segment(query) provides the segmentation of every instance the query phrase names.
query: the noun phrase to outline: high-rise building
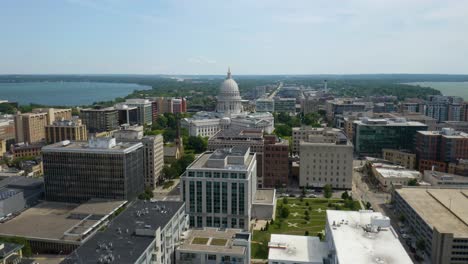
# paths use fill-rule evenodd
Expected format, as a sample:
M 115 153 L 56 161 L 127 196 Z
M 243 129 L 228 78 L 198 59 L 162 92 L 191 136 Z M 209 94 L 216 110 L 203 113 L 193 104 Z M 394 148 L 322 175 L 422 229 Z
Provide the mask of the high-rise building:
M 343 132 L 339 132 L 328 130 L 322 130 L 322 134 L 318 134 L 310 135 L 307 139 L 300 142 L 300 168 L 299 185 L 305 187 L 322 187 L 329 184 L 334 188 L 347 189 L 351 189 L 352 185 L 353 157 L 353 146 L 346 137 Z
M 143 136 L 143 126 L 138 126 L 136 127 L 128 127 L 124 129 L 114 132 L 114 136 L 118 142 L 133 142 L 135 143 L 140 142 L 143 144 L 144 152 L 143 164 L 144 168 L 145 182 L 145 187 L 155 188 L 158 183 L 162 180 L 161 177 L 162 169 L 164 164 L 164 160 L 163 139 L 162 135 L 148 136 Z
M 213 152 L 206 152 L 202 154 L 188 167 L 186 171 L 181 177 L 181 193 L 182 199 L 186 204 L 186 210 L 189 215 L 190 226 L 195 227 L 216 227 L 237 228 L 249 230 L 249 222 L 251 218 L 251 210 L 257 189 L 256 182 L 257 165 L 256 154 L 250 152 L 250 148 L 246 147 L 234 147 L 230 149 L 219 149 Z
M 14 143 L 15 141 L 15 124 L 14 119 L 8 118 L 1 118 L 0 121 L 0 140 L 5 140 L 7 148 L 8 150 L 8 146 Z
M 71 119 L 71 109 L 60 109 L 49 108 L 45 109 L 33 109 L 33 113 L 18 113 L 15 117 L 15 132 L 16 142 L 19 143 L 21 142 L 34 143 L 45 141 L 46 137 L 45 132 L 45 126 L 48 125 L 57 120 L 66 119 Z
M 366 103 L 362 102 L 358 102 L 353 99 L 348 98 L 346 99 L 341 98 L 337 98 L 326 102 L 326 106 L 325 107 L 327 114 L 327 118 L 330 120 L 334 120 L 335 116 L 338 114 L 342 114 L 345 112 L 365 112 L 368 107 Z
M 400 219 L 404 219 L 404 224 L 411 232 L 414 241 L 419 244 L 421 248 L 429 258 L 432 264 L 455 264 L 468 263 L 468 256 L 467 252 L 468 246 L 468 215 L 466 211 L 468 200 L 468 192 L 466 189 L 444 188 L 430 188 L 426 187 L 422 188 L 408 188 L 395 189 L 392 196 L 393 200 L 393 207 Z
M 115 138 L 93 138 L 86 142 L 76 142 L 64 141 L 46 146 L 42 149 L 43 153 L 44 179 L 45 183 L 46 199 L 50 201 L 68 202 L 73 203 L 86 201 L 92 198 L 131 200 L 135 198 L 144 190 L 143 145 L 139 143 L 122 143 L 116 144 Z
M 87 130 L 85 125 L 83 125 L 81 119 L 75 119 L 71 120 L 65 120 L 55 121 L 50 125 L 45 126 L 46 136 L 46 142 L 50 144 L 51 143 L 55 143 L 61 141 L 67 140 L 78 141 L 86 141 L 88 137 L 87 136 Z
M 450 128 L 444 128 L 439 131 L 418 131 L 415 140 L 415 150 L 417 157 L 420 171 L 429 170 L 434 169 L 434 170 L 446 172 L 449 162 L 455 162 L 460 159 L 468 159 L 468 134 L 463 132 L 456 131 Z
M 138 108 L 134 106 L 129 106 L 125 104 L 117 104 L 115 107 L 118 112 L 118 121 L 119 125 L 125 125 L 123 124 L 130 125 L 138 125 Z
M 274 100 L 274 111 L 276 112 L 295 113 L 296 111 L 296 99 L 294 98 L 289 98 L 275 97 Z
M 422 131 L 427 130 L 427 126 L 419 122 L 407 121 L 403 118 L 397 119 L 379 119 L 363 118 L 353 122 L 353 139 L 355 154 L 362 156 L 367 156 L 380 157 L 384 148 L 398 149 L 413 150 L 415 137 L 417 131 Z
M 137 115 L 137 121 L 139 125 L 144 125 L 146 124 L 151 125 L 153 120 L 152 106 L 151 102 L 147 99 L 127 99 L 123 104 L 128 106 L 131 107 L 137 107 L 138 110 Z
M 303 141 L 308 141 L 310 136 L 317 136 L 322 137 L 320 136 L 334 135 L 327 132 L 331 132 L 336 133 L 341 131 L 339 129 L 329 128 L 318 128 L 307 126 L 303 126 L 301 127 L 295 127 L 291 130 L 293 130 L 292 137 L 293 142 L 292 145 L 292 153 L 295 154 L 299 154 L 300 152 L 300 142 Z M 330 138 L 330 142 L 333 142 L 335 138 L 334 137 Z
M 435 119 L 439 122 L 448 121 L 462 121 L 463 107 L 462 108 L 463 102 L 463 98 L 454 96 L 430 95 L 425 105 L 425 115 L 429 116 Z
M 90 133 L 109 132 L 118 129 L 119 125 L 118 111 L 113 107 L 108 107 L 106 108 L 96 108 L 82 109 L 80 112 L 80 117 Z
M 255 101 L 256 112 L 274 112 L 275 110 L 275 102 L 273 99 L 265 98 L 260 98 Z

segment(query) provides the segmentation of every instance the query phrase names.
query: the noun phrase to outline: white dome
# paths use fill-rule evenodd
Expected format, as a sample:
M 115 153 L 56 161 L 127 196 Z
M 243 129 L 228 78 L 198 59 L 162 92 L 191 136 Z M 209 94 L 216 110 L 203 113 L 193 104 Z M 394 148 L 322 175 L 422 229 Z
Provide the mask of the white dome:
M 231 73 L 229 68 L 227 75 L 227 78 L 223 82 L 220 87 L 219 94 L 217 97 L 218 100 L 217 105 L 217 112 L 222 113 L 226 116 L 230 116 L 232 114 L 238 114 L 242 112 L 241 98 L 238 86 L 236 82 L 231 77 Z
M 224 80 L 220 87 L 220 95 L 239 95 L 239 89 L 237 84 L 236 81 L 231 78 L 227 78 L 229 79 Z

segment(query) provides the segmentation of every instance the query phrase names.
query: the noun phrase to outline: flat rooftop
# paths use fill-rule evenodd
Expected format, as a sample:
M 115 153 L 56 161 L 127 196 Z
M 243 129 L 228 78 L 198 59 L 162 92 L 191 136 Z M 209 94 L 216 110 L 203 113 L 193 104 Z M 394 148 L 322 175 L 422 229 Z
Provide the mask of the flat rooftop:
M 430 227 L 438 229 L 440 233 L 453 233 L 455 237 L 468 237 L 468 189 L 463 189 L 425 188 L 403 188 L 395 190 L 416 212 Z
M 215 166 L 211 166 L 208 161 L 217 160 L 222 160 L 231 157 L 236 157 L 240 158 L 247 153 L 242 154 L 242 152 L 234 153 L 230 154 L 222 149 L 218 149 L 218 150 L 210 152 L 206 152 L 200 155 L 187 169 L 210 169 L 223 170 L 221 169 L 230 170 L 246 170 L 251 163 L 255 154 L 253 153 L 249 153 L 246 160 L 241 164 L 233 164 L 226 162 L 223 167 Z M 238 146 L 237 148 L 243 148 Z M 249 147 L 244 147 L 247 148 Z
M 276 190 L 274 189 L 257 189 L 256 192 L 253 203 L 256 204 L 267 204 L 271 205 L 274 204 L 276 194 Z
M 457 131 L 451 131 L 451 133 L 447 134 L 442 131 L 418 131 L 418 133 L 428 136 L 442 136 L 448 138 L 456 138 L 461 139 L 468 138 L 468 134 L 463 132 Z
M 363 227 L 371 223 L 371 217 L 382 218 L 382 214 L 377 212 L 367 211 L 345 211 L 327 210 L 327 223 L 332 234 L 333 240 L 336 250 L 336 255 L 340 264 L 368 264 L 382 263 L 389 264 L 409 264 L 413 263 L 404 248 L 401 244 L 395 232 L 391 226 L 383 228 L 379 231 L 374 233 L 365 231 Z M 332 226 L 333 222 L 335 222 L 336 226 Z
M 246 252 L 246 247 L 237 245 L 233 242 L 237 239 L 243 239 L 246 243 L 249 239 L 248 234 L 239 229 L 229 229 L 205 228 L 203 229 L 191 229 L 185 232 L 184 235 L 185 239 L 179 247 L 179 251 L 199 251 L 212 253 L 216 254 L 221 253 L 232 255 L 236 255 L 243 256 Z
M 184 202 L 174 201 L 143 201 L 139 200 L 131 205 L 114 219 L 110 223 L 105 231 L 98 232 L 90 239 L 71 254 L 61 263 L 66 264 L 92 264 L 99 263 L 100 258 L 113 256 L 112 264 L 122 264 L 135 263 L 142 254 L 151 244 L 155 239 L 156 230 L 160 228 L 164 228 L 180 209 L 184 206 Z
M 275 234 L 271 234 L 269 245 L 269 250 L 268 257 L 269 261 L 286 261 L 302 263 L 310 263 L 314 264 L 318 263 L 322 264 L 324 259 L 328 258 L 328 247 L 325 242 L 321 242 L 318 237 L 304 236 L 291 235 Z
M 423 124 L 423 123 L 415 121 L 408 121 L 404 118 L 400 119 L 393 119 L 385 118 L 381 119 L 373 118 L 360 118 L 362 119 L 353 121 L 354 124 L 368 126 L 416 126 L 427 127 L 427 125 Z
M 130 152 L 144 146 L 141 143 L 137 142 L 119 142 L 115 144 L 105 144 L 103 140 L 101 145 L 94 145 L 89 141 L 62 141 L 43 147 L 42 150 L 44 152 L 77 152 L 108 153 L 125 153 Z
M 223 139 L 227 138 L 228 139 L 234 138 L 247 139 L 263 139 L 263 133 L 262 129 L 246 129 L 230 128 L 228 129 L 223 129 L 216 133 L 210 140 Z
M 65 241 L 78 243 L 85 238 L 93 231 L 94 227 L 100 224 L 119 208 L 124 205 L 127 201 L 108 201 L 93 199 L 88 202 L 83 204 L 76 204 L 52 202 L 43 202 L 34 207 L 30 208 L 26 210 L 16 217 L 0 225 L 0 236 L 15 236 L 24 237 L 30 239 L 35 239 L 59 241 Z
M 403 168 L 400 166 L 394 166 L 386 164 L 384 165 L 380 165 L 381 167 L 377 167 L 380 166 L 376 164 L 375 163 L 374 167 L 377 172 L 384 178 L 409 178 L 416 179 L 420 178 L 420 174 L 419 172 L 415 170 L 411 170 Z

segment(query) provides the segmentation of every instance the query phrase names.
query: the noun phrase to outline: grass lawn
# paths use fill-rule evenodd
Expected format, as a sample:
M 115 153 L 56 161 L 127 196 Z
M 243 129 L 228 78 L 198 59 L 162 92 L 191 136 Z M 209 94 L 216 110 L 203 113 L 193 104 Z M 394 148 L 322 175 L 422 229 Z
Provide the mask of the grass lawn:
M 343 199 L 304 198 L 301 203 L 300 198 L 287 198 L 287 204 L 283 204 L 283 198 L 277 200 L 277 205 L 276 218 L 273 224 L 270 224 L 267 231 L 253 231 L 253 236 L 251 249 L 252 255 L 252 259 L 268 259 L 268 249 L 267 245 L 270 239 L 271 234 L 305 235 L 306 231 L 311 236 L 317 236 L 318 233 L 324 231 L 326 220 L 326 209 L 336 209 L 335 204 L 339 210 L 351 210 L 343 207 Z M 289 216 L 284 219 L 280 219 L 279 207 L 284 206 L 289 209 Z M 305 220 L 305 211 L 309 212 L 310 220 Z M 329 203 L 331 203 L 333 207 L 328 207 Z M 359 204 L 356 200 L 355 203 Z

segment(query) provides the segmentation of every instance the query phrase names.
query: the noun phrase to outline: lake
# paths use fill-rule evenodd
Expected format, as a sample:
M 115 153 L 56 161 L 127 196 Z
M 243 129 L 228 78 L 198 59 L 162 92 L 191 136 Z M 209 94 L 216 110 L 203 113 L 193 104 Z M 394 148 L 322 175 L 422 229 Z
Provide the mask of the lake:
M 101 101 L 108 101 L 118 97 L 124 97 L 136 90 L 142 90 L 151 89 L 151 87 L 136 84 L 126 83 L 85 82 L 22 82 L 18 83 L 0 83 L 0 100 L 6 100 L 25 104 L 34 103 L 46 105 L 74 106 L 77 105 L 90 105 L 94 102 Z
M 412 83 L 407 83 L 405 84 L 413 85 L 417 85 L 425 87 L 430 87 L 439 90 L 443 95 L 450 96 L 459 96 L 463 98 L 468 101 L 468 82 L 410 82 Z

